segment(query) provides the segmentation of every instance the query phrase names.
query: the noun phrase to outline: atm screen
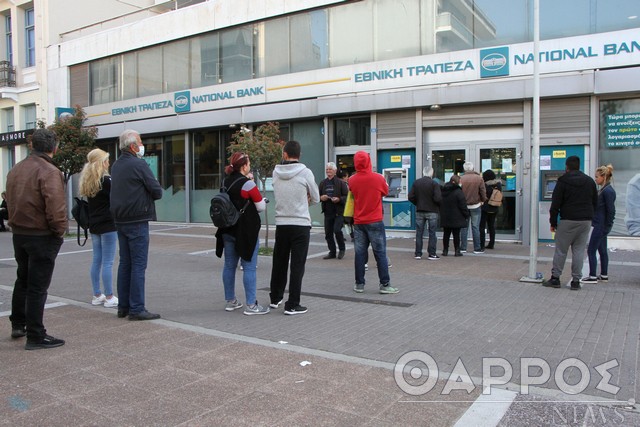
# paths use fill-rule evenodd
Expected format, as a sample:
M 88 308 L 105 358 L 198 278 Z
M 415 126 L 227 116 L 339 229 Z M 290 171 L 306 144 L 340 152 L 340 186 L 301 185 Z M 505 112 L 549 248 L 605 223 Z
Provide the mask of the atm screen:
M 395 177 L 391 176 L 389 182 L 389 187 L 392 189 L 396 189 L 401 187 L 401 177 Z
M 549 194 L 553 192 L 555 188 L 557 181 L 553 180 L 548 180 L 546 186 L 546 190 L 545 192 Z

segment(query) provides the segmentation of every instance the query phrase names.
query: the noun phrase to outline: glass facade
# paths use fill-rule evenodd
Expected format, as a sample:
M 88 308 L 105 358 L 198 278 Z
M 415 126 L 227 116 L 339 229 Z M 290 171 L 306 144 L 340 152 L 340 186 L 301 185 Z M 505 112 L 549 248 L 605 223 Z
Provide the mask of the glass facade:
M 90 105 L 256 78 L 344 65 L 533 41 L 533 0 L 516 0 L 505 2 L 486 0 L 365 0 L 225 29 L 90 62 Z M 637 0 L 568 0 L 560 2 L 542 0 L 540 7 L 541 39 L 549 39 L 640 27 Z

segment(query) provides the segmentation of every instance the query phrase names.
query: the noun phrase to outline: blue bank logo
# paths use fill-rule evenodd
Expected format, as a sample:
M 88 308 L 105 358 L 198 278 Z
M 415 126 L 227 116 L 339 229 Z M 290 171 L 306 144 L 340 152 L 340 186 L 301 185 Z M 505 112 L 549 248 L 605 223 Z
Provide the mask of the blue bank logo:
M 482 49 L 480 52 L 480 60 L 481 78 L 504 76 L 509 76 L 509 47 L 500 47 L 498 48 Z
M 175 112 L 177 113 L 190 112 L 190 91 L 184 91 L 180 92 L 176 92 L 174 96 L 174 104 Z

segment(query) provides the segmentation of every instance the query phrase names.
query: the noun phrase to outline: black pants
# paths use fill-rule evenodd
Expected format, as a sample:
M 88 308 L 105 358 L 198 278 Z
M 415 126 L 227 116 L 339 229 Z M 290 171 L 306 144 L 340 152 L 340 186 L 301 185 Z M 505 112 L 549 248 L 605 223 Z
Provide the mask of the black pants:
M 17 270 L 17 275 L 12 298 L 12 311 L 10 318 L 13 327 L 19 327 L 26 326 L 28 341 L 38 342 L 46 336 L 46 330 L 43 324 L 43 314 L 57 255 L 63 242 L 62 238 L 51 236 L 30 236 L 13 234 L 14 255 L 18 265 Z
M 449 246 L 449 242 L 451 234 L 453 234 L 454 251 L 458 251 L 460 247 L 460 228 L 451 228 L 443 227 L 443 249 L 448 250 Z
M 287 275 L 290 258 L 289 296 L 284 309 L 290 309 L 294 308 L 300 304 L 300 298 L 302 279 L 304 275 L 305 267 L 309 244 L 311 227 L 307 226 L 285 225 L 278 225 L 276 228 L 276 233 L 273 256 L 273 260 L 270 284 L 270 295 L 271 303 L 278 303 L 283 299 L 287 281 Z
M 496 232 L 495 225 L 497 214 L 497 212 L 493 213 L 482 211 L 481 214 L 481 218 L 479 227 L 480 229 L 480 237 L 481 247 L 485 249 L 485 243 L 486 239 L 485 229 L 487 229 L 489 233 L 489 243 L 486 247 L 493 248 L 495 244 L 495 236 Z
M 330 253 L 336 255 L 336 242 L 339 250 L 344 252 L 345 248 L 345 241 L 342 229 L 344 224 L 344 216 L 325 216 L 324 221 L 325 239 L 327 242 L 328 248 Z M 335 241 L 333 240 L 335 235 Z

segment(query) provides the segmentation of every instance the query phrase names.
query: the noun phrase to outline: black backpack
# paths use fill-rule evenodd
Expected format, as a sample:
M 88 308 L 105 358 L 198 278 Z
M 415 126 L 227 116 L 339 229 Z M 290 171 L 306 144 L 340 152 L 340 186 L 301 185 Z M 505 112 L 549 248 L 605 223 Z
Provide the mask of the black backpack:
M 84 200 L 74 196 L 74 205 L 72 209 L 72 215 L 77 224 L 77 241 L 80 246 L 84 246 L 88 238 L 89 220 L 89 206 L 88 202 Z M 80 241 L 80 229 L 84 230 L 84 241 L 82 244 Z
M 222 187 L 219 194 L 215 195 L 211 200 L 210 211 L 210 216 L 214 225 L 219 228 L 227 228 L 235 225 L 248 206 L 249 199 L 245 204 L 241 210 L 238 210 L 229 197 L 228 192 L 240 179 L 236 179 L 228 188 Z

